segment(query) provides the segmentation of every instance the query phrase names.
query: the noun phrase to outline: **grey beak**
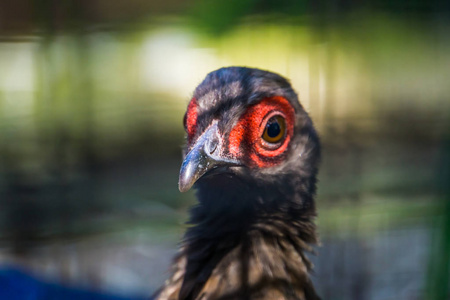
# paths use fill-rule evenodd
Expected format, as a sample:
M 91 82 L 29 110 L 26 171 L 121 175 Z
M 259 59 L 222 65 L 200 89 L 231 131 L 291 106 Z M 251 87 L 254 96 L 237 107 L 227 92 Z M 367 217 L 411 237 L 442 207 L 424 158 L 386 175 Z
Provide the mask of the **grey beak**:
M 222 157 L 217 153 L 220 153 L 219 136 L 217 123 L 214 123 L 199 137 L 194 146 L 184 159 L 180 170 L 178 187 L 181 192 L 186 192 L 193 186 L 196 181 L 209 171 L 221 166 L 234 165 L 239 165 L 239 161 Z

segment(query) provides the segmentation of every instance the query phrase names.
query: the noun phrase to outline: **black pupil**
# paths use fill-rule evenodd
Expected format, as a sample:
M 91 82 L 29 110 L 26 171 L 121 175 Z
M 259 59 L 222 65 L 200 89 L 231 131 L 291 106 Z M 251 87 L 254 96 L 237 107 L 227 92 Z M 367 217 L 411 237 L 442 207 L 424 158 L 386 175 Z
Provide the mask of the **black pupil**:
M 267 127 L 267 132 L 268 136 L 272 138 L 277 137 L 280 133 L 281 129 L 279 124 L 277 120 L 275 119 L 268 122 L 266 129 Z

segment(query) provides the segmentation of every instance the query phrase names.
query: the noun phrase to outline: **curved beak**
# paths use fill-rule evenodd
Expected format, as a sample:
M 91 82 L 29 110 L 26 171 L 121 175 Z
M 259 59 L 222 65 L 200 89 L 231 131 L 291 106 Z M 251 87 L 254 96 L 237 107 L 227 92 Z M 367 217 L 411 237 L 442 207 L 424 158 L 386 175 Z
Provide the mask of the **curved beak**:
M 219 142 L 219 135 L 217 123 L 214 123 L 199 137 L 194 146 L 184 159 L 180 170 L 178 187 L 181 192 L 186 192 L 193 186 L 196 181 L 209 171 L 217 168 L 223 166 L 239 165 L 239 161 L 226 158 L 220 155 L 221 146 Z

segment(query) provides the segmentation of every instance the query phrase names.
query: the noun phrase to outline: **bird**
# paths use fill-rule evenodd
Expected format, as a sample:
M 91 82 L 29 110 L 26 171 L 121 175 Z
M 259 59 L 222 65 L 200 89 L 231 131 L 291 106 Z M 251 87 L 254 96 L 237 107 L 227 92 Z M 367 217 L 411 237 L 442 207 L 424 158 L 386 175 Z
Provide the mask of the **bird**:
M 258 299 L 303 300 L 320 299 L 313 285 L 310 274 L 313 267 L 305 253 L 315 253 L 315 246 L 319 244 L 315 222 L 316 215 L 315 202 L 317 176 L 320 159 L 320 140 L 310 117 L 299 101 L 296 93 L 287 79 L 273 72 L 247 67 L 224 67 L 209 73 L 197 87 L 189 103 L 183 120 L 186 137 L 178 183 L 181 193 L 195 188 L 198 203 L 191 208 L 186 231 L 170 270 L 171 274 L 160 289 L 153 295 L 156 300 L 197 300 Z

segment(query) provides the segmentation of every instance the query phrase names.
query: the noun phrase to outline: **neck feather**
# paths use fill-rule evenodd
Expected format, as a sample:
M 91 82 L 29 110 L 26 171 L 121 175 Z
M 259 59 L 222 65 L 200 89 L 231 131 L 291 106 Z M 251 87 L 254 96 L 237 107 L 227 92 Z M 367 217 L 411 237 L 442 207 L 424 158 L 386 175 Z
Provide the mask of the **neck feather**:
M 226 182 L 210 182 L 198 186 L 198 194 L 199 204 L 191 209 L 190 227 L 186 232 L 182 254 L 187 260 L 184 279 L 180 292 L 180 299 L 194 299 L 212 272 L 222 260 L 236 249 L 240 249 L 236 259 L 240 257 L 250 257 L 252 252 L 262 241 L 272 246 L 281 238 L 296 254 L 300 259 L 298 269 L 307 271 L 311 269 L 311 264 L 304 254 L 305 251 L 313 251 L 311 245 L 317 244 L 314 221 L 315 211 L 312 199 L 307 194 L 297 195 L 291 199 L 286 198 L 286 194 L 253 189 L 248 185 L 243 185 L 235 189 L 225 188 L 231 186 Z M 288 259 L 291 254 L 278 249 L 281 253 L 272 253 Z M 309 205 L 298 205 L 299 197 L 304 198 L 301 200 Z M 276 252 L 275 248 L 271 248 L 271 252 Z

